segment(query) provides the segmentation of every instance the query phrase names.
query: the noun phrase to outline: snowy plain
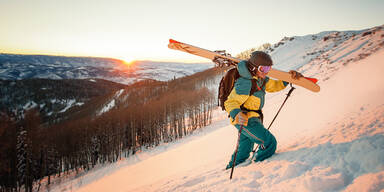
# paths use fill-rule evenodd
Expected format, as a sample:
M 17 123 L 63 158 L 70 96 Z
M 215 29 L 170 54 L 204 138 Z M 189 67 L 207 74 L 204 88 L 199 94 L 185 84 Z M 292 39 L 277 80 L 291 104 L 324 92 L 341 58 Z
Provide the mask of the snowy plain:
M 340 64 L 336 71 L 331 68 L 324 68 L 322 72 L 315 74 L 320 80 L 321 91 L 316 94 L 300 88 L 295 89 L 270 131 L 276 136 L 278 143 L 277 154 L 262 162 L 239 165 L 235 170 L 233 179 L 229 180 L 230 170 L 224 170 L 236 145 L 237 131 L 234 127 L 230 125 L 225 113 L 217 110 L 212 124 L 201 130 L 172 144 L 164 144 L 151 150 L 143 151 L 133 156 L 113 164 L 107 165 L 78 176 L 73 180 L 67 180 L 51 187 L 49 191 L 212 191 L 384 191 L 384 93 L 384 50 L 382 49 L 361 60 L 352 60 L 346 65 Z M 273 117 L 285 96 L 288 88 L 283 93 L 268 95 L 264 110 L 266 127 Z M 356 54 L 363 52 L 361 46 L 358 51 L 348 52 Z

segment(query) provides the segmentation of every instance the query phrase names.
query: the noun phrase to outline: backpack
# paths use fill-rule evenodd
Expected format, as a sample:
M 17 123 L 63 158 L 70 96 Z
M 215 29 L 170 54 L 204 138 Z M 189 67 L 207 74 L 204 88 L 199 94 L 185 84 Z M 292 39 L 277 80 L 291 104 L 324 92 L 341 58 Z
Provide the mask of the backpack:
M 240 76 L 240 75 L 236 67 L 234 67 L 227 71 L 225 75 L 222 78 L 219 85 L 218 94 L 218 106 L 221 106 L 222 110 L 225 110 L 224 102 L 226 101 L 233 88 L 236 81 Z M 252 87 L 249 95 L 253 95 L 254 91 L 262 89 L 257 86 L 257 84 L 256 79 L 252 79 Z M 262 87 L 264 86 L 265 82 L 264 83 Z

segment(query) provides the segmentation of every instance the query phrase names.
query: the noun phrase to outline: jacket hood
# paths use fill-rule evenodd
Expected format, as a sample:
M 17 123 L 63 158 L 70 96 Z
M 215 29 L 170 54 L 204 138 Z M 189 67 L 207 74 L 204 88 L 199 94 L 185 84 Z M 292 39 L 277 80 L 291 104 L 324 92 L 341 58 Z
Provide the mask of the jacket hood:
M 243 77 L 247 79 L 251 79 L 253 78 L 251 74 L 248 69 L 247 65 L 247 61 L 243 60 L 244 61 L 239 62 L 237 66 L 238 71 L 241 77 Z

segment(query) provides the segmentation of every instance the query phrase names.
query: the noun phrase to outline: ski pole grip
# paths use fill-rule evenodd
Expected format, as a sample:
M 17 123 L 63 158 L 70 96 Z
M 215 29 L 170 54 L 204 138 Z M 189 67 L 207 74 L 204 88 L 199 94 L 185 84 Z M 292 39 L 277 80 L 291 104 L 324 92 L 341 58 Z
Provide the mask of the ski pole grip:
M 291 88 L 287 94 L 287 96 L 290 96 L 293 91 L 293 90 L 296 88 L 292 86 L 292 82 L 291 84 L 290 82 Z

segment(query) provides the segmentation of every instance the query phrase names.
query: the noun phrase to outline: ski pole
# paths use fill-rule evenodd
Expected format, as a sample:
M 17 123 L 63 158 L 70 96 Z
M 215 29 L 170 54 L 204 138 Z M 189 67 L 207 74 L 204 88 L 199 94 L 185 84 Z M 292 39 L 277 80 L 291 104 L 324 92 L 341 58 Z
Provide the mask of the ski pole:
M 279 109 L 277 113 L 268 127 L 268 131 L 269 130 L 276 118 L 279 114 L 280 112 L 287 100 L 291 95 L 291 94 L 295 88 L 295 87 L 292 86 L 292 83 L 290 84 L 291 88 L 288 93 L 287 96 Z
M 236 159 L 238 151 L 239 144 L 240 140 L 241 133 L 243 129 L 243 125 L 241 125 L 239 131 L 238 135 L 238 139 L 235 152 L 234 157 L 232 163 L 232 167 L 230 176 L 230 180 L 232 179 L 234 168 L 236 163 Z

